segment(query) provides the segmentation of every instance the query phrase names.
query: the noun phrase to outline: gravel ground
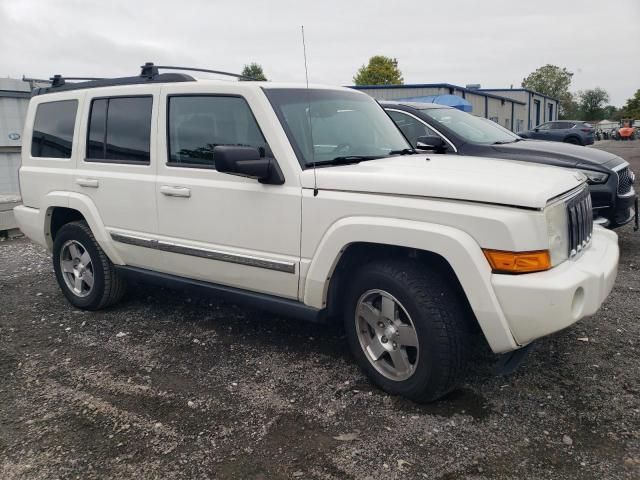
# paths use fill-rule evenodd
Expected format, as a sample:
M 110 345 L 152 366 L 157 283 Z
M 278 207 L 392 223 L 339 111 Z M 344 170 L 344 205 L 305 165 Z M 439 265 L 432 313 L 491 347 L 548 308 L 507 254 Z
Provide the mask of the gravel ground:
M 71 309 L 56 286 L 48 253 L 25 239 L 0 242 L 0 479 L 106 478 L 329 479 L 488 479 L 640 479 L 640 234 L 627 227 L 619 231 L 622 255 L 616 288 L 598 314 L 536 344 L 523 367 L 507 378 L 493 375 L 491 355 L 479 340 L 471 372 L 462 388 L 436 404 L 421 406 L 383 393 L 372 387 L 351 361 L 342 333 L 324 327 L 304 324 L 212 300 L 136 285 L 121 305 L 102 312 L 87 313 Z M 598 146 L 630 158 L 640 173 L 640 141 L 623 145 L 619 142 L 599 142 Z

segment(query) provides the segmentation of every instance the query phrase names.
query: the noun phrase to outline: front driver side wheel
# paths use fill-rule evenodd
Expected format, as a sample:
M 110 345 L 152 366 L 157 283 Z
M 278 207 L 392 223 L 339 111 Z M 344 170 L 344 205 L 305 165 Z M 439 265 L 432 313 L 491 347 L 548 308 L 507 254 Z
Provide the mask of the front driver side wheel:
M 125 289 L 125 283 L 115 269 L 113 264 L 106 255 L 97 242 L 86 222 L 82 221 L 77 221 L 66 224 L 57 232 L 53 247 L 53 265 L 57 281 L 63 293 L 69 302 L 76 307 L 89 310 L 98 310 L 106 307 L 118 301 L 123 296 Z

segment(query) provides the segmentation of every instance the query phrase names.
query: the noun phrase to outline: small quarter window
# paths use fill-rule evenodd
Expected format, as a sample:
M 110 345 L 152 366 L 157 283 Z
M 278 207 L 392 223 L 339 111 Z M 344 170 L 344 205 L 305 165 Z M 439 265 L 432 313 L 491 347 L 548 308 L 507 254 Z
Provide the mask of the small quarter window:
M 88 132 L 87 151 L 87 161 L 109 162 L 116 163 L 131 163 L 150 164 L 150 135 L 151 129 L 152 97 L 146 96 L 144 97 L 118 97 L 94 99 L 92 102 Z
M 200 166 L 206 168 L 215 168 L 214 147 L 222 145 L 248 146 L 258 148 L 263 156 L 265 154 L 266 142 L 246 101 L 242 97 L 226 96 L 170 96 L 169 100 L 168 127 L 168 164 L 176 166 Z
M 36 111 L 32 137 L 31 152 L 31 157 L 60 158 L 67 159 L 71 158 L 73 138 L 77 108 L 78 104 L 77 100 L 66 100 L 39 104 Z

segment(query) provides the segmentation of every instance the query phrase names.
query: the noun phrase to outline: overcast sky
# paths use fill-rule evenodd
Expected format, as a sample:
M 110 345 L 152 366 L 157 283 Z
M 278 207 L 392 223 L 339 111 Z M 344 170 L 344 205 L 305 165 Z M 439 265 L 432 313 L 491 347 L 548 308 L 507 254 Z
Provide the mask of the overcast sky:
M 613 105 L 620 106 L 640 87 L 640 0 L 591 1 L 531 0 L 440 1 L 254 0 L 211 1 L 199 0 L 98 0 L 0 0 L 0 76 L 19 77 L 23 74 L 47 78 L 52 74 L 110 76 L 137 74 L 141 61 L 200 67 L 239 72 L 246 62 L 261 62 L 270 81 L 304 81 L 304 70 L 300 26 L 305 25 L 310 82 L 349 85 L 355 72 L 371 55 L 380 54 L 397 58 L 406 83 L 479 83 L 488 88 L 519 86 L 523 78 L 538 67 L 548 63 L 566 67 L 574 73 L 572 91 L 599 86 L 609 91 Z

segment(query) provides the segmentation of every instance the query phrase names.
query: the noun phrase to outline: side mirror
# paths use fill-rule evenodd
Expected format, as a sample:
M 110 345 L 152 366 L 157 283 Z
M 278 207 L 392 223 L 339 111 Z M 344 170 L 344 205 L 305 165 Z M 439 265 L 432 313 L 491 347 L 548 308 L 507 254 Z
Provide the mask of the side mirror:
M 257 148 L 241 146 L 216 146 L 213 150 L 213 155 L 215 166 L 217 171 L 256 179 L 261 183 L 279 185 L 284 183 L 284 177 L 275 159 L 270 157 L 262 156 Z
M 537 126 L 535 129 L 534 127 L 534 132 L 539 132 L 539 128 Z
M 441 137 L 437 136 L 421 136 L 417 138 L 416 148 L 422 150 L 427 150 L 434 151 L 438 153 L 443 153 L 447 151 L 448 145 Z

